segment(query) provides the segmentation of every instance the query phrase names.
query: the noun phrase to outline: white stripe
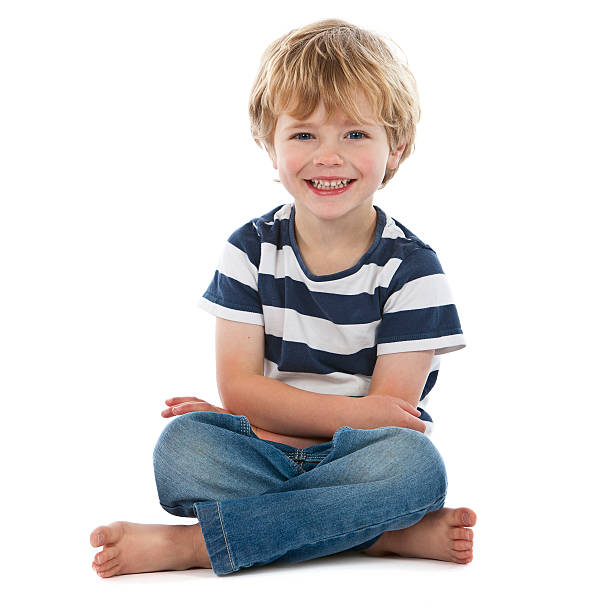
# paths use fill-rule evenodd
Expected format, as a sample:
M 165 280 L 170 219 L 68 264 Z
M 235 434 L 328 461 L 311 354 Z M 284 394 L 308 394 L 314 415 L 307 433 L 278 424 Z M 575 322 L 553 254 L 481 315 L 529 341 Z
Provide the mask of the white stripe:
M 275 214 L 273 218 L 275 221 L 270 222 L 266 222 L 272 226 L 276 220 L 290 219 L 291 214 L 291 210 L 293 205 L 292 203 L 287 203 L 280 208 Z
M 432 274 L 406 283 L 402 288 L 391 295 L 384 305 L 383 313 L 388 313 L 446 305 L 453 303 L 449 285 L 444 274 Z
M 268 359 L 264 359 L 264 375 L 285 383 L 293 387 L 312 392 L 324 394 L 331 394 L 349 396 L 367 396 L 370 385 L 371 377 L 362 375 L 339 372 L 324 374 L 279 371 L 276 364 Z
M 243 310 L 230 309 L 210 301 L 202 296 L 197 305 L 205 310 L 218 317 L 235 321 L 260 325 L 264 325 L 263 315 L 259 313 L 248 312 Z
M 433 430 L 434 426 L 433 422 L 427 421 L 423 421 L 425 425 L 426 429 L 425 434 L 426 435 L 430 436 Z M 425 410 L 429 401 L 430 397 L 429 393 L 425 398 L 418 403 L 417 408 L 421 408 Z M 434 357 L 434 362 L 437 358 L 439 364 L 439 358 Z M 433 370 L 433 369 L 429 371 L 431 372 Z
M 246 253 L 229 242 L 226 242 L 222 256 L 218 266 L 219 272 L 244 284 L 257 291 L 257 278 L 258 272 L 256 267 L 250 261 Z
M 344 295 L 354 295 L 362 293 L 374 294 L 377 287 L 387 287 L 402 261 L 400 258 L 390 258 L 383 267 L 373 263 L 361 266 L 355 273 L 338 279 L 325 281 L 314 281 L 308 278 L 302 269 L 291 246 L 286 244 L 282 249 L 277 249 L 275 244 L 264 242 L 261 249 L 260 273 L 270 275 L 281 279 L 287 277 L 305 284 L 309 291 L 330 293 Z
M 397 353 L 401 352 L 416 351 L 435 349 L 435 355 L 439 355 L 463 349 L 466 345 L 463 334 L 453 335 L 435 338 L 431 338 L 378 344 L 377 349 L 377 355 Z
M 304 343 L 313 349 L 344 355 L 349 355 L 357 352 L 365 348 L 370 348 L 376 345 L 376 331 L 380 321 L 363 324 L 336 324 L 328 320 L 299 313 L 295 310 L 263 305 L 265 333 L 281 338 L 285 341 Z
M 408 238 L 405 234 L 395 223 L 391 217 L 387 215 L 386 218 L 386 223 L 381 236 L 383 238 L 395 239 L 398 238 L 404 238 L 412 242 L 412 238 Z
M 424 410 L 428 409 L 426 408 L 429 401 L 429 393 L 424 399 L 419 401 L 417 405 L 417 408 L 421 408 Z M 431 369 L 430 372 L 431 374 Z

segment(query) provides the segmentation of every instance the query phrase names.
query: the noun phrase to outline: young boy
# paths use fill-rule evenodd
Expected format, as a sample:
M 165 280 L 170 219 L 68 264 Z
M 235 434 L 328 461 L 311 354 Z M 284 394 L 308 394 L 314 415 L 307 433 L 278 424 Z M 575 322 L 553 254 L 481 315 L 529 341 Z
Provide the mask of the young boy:
M 127 573 L 206 567 L 221 575 L 276 561 L 292 563 L 352 549 L 374 556 L 393 554 L 470 563 L 476 514 L 469 508 L 443 508 L 447 482 L 443 461 L 428 436 L 433 421 L 424 408 L 439 371 L 439 355 L 465 347 L 457 312 L 435 251 L 372 203 L 375 192 L 389 181 L 412 148 L 420 108 L 412 74 L 379 37 L 340 20 L 324 20 L 290 32 L 267 48 L 249 101 L 252 132 L 257 144 L 263 144 L 293 201 L 252 220 L 231 234 L 213 279 L 200 304 L 216 316 L 217 381 L 223 409 L 191 396 L 168 399 L 162 417 L 175 417 L 162 432 L 154 453 L 155 476 L 161 505 L 172 514 L 199 518 L 194 525 L 146 525 L 118 522 L 93 530 L 90 544 L 104 547 L 94 558 L 93 568 L 102 578 Z

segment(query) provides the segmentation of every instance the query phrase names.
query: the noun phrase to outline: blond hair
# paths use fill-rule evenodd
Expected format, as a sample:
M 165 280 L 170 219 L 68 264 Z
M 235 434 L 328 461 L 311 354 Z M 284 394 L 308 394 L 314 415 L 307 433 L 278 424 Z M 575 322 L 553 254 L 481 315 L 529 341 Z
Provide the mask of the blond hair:
M 275 41 L 265 50 L 249 101 L 249 112 L 252 136 L 260 147 L 264 144 L 272 149 L 277 119 L 282 111 L 298 119 L 309 117 L 321 101 L 329 115 L 340 109 L 352 120 L 359 123 L 363 120 L 355 103 L 356 90 L 363 91 L 378 121 L 384 125 L 391 151 L 395 151 L 402 143 L 406 145 L 396 169 L 387 169 L 381 187 L 389 181 L 401 163 L 413 151 L 416 124 L 420 118 L 419 100 L 415 80 L 404 59 L 394 52 L 381 37 L 342 20 L 326 19 L 293 30 Z

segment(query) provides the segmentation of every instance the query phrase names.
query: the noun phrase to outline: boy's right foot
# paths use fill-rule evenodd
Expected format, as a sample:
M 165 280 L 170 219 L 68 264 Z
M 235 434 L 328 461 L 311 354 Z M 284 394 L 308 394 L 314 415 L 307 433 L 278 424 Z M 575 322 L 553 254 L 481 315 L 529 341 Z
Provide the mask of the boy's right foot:
M 414 557 L 441 560 L 463 564 L 471 562 L 473 558 L 473 531 L 467 527 L 474 526 L 477 518 L 475 512 L 468 508 L 463 507 L 456 509 L 444 508 L 427 514 L 416 524 L 404 529 L 387 531 L 370 547 L 362 552 L 371 556 L 384 556 L 388 554 L 395 554 L 405 557 Z
M 95 555 L 92 566 L 99 576 L 105 578 L 120 574 L 152 572 L 167 570 L 181 570 L 198 567 L 212 568 L 199 524 L 189 525 L 161 525 L 141 524 L 126 522 L 114 522 L 109 525 L 96 528 L 90 535 L 90 542 L 93 547 L 103 546 L 103 550 Z

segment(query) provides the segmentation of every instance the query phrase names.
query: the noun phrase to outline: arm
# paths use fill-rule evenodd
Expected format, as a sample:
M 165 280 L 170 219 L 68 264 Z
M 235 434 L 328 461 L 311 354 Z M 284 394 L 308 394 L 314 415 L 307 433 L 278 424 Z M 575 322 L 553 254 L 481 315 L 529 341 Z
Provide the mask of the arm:
M 378 355 L 369 388 L 369 395 L 378 394 L 383 394 L 401 398 L 409 402 L 412 406 L 416 407 L 419 401 L 428 376 L 435 350 L 415 351 Z
M 264 351 L 264 330 L 262 326 L 226 320 L 218 317 L 216 328 L 217 385 L 223 405 L 229 413 L 247 416 L 250 422 L 258 428 L 286 436 L 297 436 L 318 441 L 331 439 L 336 430 L 345 425 L 366 429 L 392 425 L 424 429 L 421 421 L 415 417 L 419 414 L 408 401 L 388 395 L 370 395 L 365 398 L 356 398 L 339 395 L 320 394 L 298 389 L 263 375 Z M 380 367 L 376 379 L 381 381 L 380 388 L 388 384 L 389 369 Z
M 348 422 L 352 406 L 358 398 L 314 393 L 298 389 L 279 381 L 265 377 L 263 373 L 264 355 L 264 328 L 259 325 L 236 322 L 216 317 L 216 346 L 217 384 L 222 404 L 229 413 L 247 416 L 252 425 L 267 431 L 285 435 L 315 439 L 321 441 L 332 438 L 336 430 Z

